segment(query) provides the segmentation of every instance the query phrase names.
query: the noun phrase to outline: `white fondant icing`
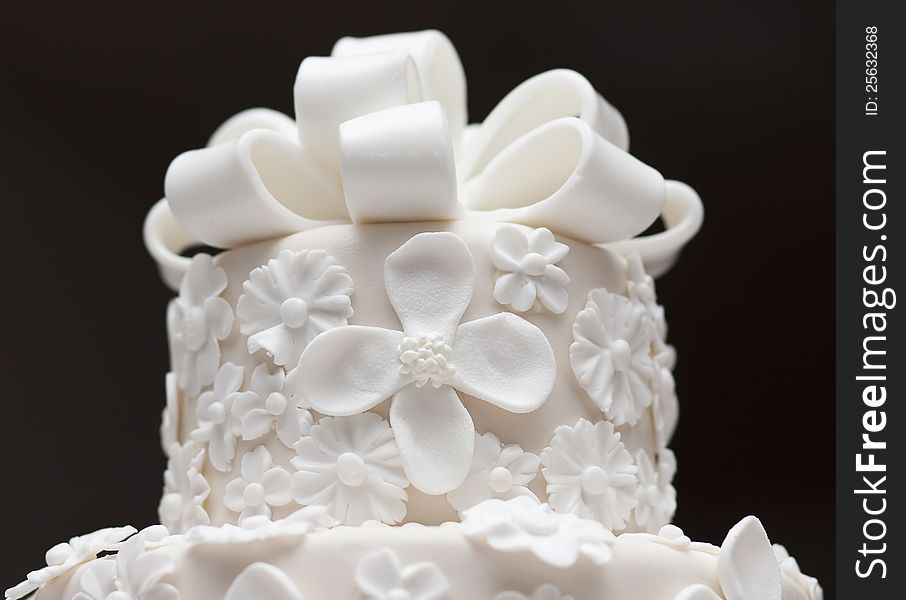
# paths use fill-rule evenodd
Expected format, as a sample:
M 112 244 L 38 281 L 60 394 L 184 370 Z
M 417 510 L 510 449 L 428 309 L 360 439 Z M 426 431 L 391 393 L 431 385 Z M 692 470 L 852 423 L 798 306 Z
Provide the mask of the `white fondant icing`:
M 165 387 L 166 403 L 162 412 L 160 430 L 161 446 L 165 455 L 169 456 L 169 451 L 172 444 L 178 442 L 179 434 L 179 392 L 176 374 L 171 371 L 166 374 L 165 379 Z
M 248 349 L 251 354 L 262 348 L 277 365 L 295 365 L 307 344 L 322 331 L 346 324 L 353 312 L 349 296 L 353 291 L 352 281 L 345 269 L 323 250 L 293 252 L 286 249 L 266 264 L 252 271 L 243 286 L 244 294 L 238 299 L 237 310 L 241 332 L 248 336 Z
M 546 228 L 535 229 L 529 233 L 518 227 L 503 225 L 498 230 L 491 244 L 491 256 L 495 265 L 501 272 L 497 278 L 494 289 L 494 296 L 501 304 L 510 305 L 512 309 L 521 312 L 527 311 L 535 305 L 536 301 L 556 315 L 563 313 L 568 305 L 568 293 L 566 287 L 570 280 L 565 270 L 555 265 L 569 253 L 569 246 L 555 241 L 552 233 Z
M 266 364 L 259 364 L 252 373 L 249 389 L 239 394 L 232 403 L 231 412 L 239 422 L 239 431 L 243 440 L 255 440 L 274 430 L 278 439 L 289 448 L 304 435 L 308 434 L 313 422 L 310 412 L 297 406 L 284 389 L 288 377 L 283 369 L 278 368 L 271 374 Z
M 718 571 L 721 587 L 726 600 L 776 600 L 782 596 L 782 582 L 780 569 L 767 535 L 760 521 L 755 516 L 747 516 L 734 526 L 728 533 L 722 544 L 718 560 Z
M 389 418 L 407 477 L 417 489 L 432 495 L 445 494 L 463 482 L 472 459 L 474 423 L 453 387 L 511 412 L 530 412 L 538 408 L 550 393 L 556 368 L 551 347 L 539 328 L 512 314 L 503 313 L 458 325 L 473 295 L 474 262 L 466 244 L 456 235 L 443 232 L 417 234 L 386 258 L 384 279 L 387 295 L 404 328 L 402 333 L 356 326 L 339 327 L 323 333 L 306 348 L 299 362 L 298 392 L 316 411 L 330 415 L 349 415 L 368 410 L 392 396 Z
M 656 365 L 650 353 L 654 331 L 643 307 L 629 300 L 600 288 L 589 293 L 585 309 L 579 312 L 573 326 L 574 341 L 570 348 L 570 361 L 576 377 L 582 387 L 615 425 L 627 423 L 634 425 L 640 418 L 645 408 L 651 405 L 653 397 L 652 386 Z
M 309 433 L 295 444 L 296 455 L 291 462 L 297 471 L 293 476 L 293 497 L 299 504 L 323 506 L 339 522 L 349 525 L 358 525 L 368 520 L 377 520 L 389 523 L 398 523 L 405 517 L 408 495 L 404 490 L 409 484 L 404 473 L 394 437 L 386 421 L 373 412 L 345 417 L 322 417 Z
M 580 518 L 572 514 L 559 514 L 554 512 L 545 504 L 540 504 L 530 497 L 520 496 L 506 501 L 494 499 L 486 501 L 464 512 L 461 527 L 465 535 L 488 544 L 492 548 L 504 552 L 531 552 L 535 557 L 548 564 L 562 568 L 572 567 L 582 555 L 598 565 L 608 562 L 612 555 L 610 547 L 615 538 L 611 532 L 598 522 Z
M 558 426 L 550 447 L 541 452 L 542 474 L 547 482 L 548 501 L 555 510 L 562 513 L 572 513 L 586 519 L 594 518 L 613 531 L 623 530 L 632 510 L 638 503 L 638 485 L 637 468 L 610 421 L 601 421 L 593 425 L 585 419 L 580 419 L 574 427 Z
M 223 269 L 214 266 L 210 255 L 198 254 L 193 258 L 186 274 L 181 283 L 179 296 L 170 302 L 167 313 L 172 369 L 177 375 L 179 386 L 191 397 L 195 397 L 202 387 L 213 382 L 220 360 L 220 350 L 219 341 L 226 338 L 233 326 L 233 313 L 230 304 L 219 296 L 228 285 L 227 276 Z
M 527 486 L 536 477 L 539 466 L 539 459 L 537 455 L 525 452 L 516 444 L 503 445 L 493 433 L 486 433 L 482 435 L 475 434 L 474 454 L 469 472 L 462 484 L 447 494 L 447 498 L 453 508 L 460 512 L 470 508 L 487 499 L 496 498 L 504 500 L 523 495 L 538 499 Z
M 243 570 L 232 583 L 222 600 L 302 600 L 303 597 L 292 581 L 282 570 L 263 562 L 258 562 L 250 565 Z
M 122 527 L 104 528 L 91 533 L 73 537 L 67 542 L 61 542 L 48 550 L 45 557 L 47 566 L 28 573 L 26 580 L 13 587 L 6 590 L 5 594 L 6 600 L 17 600 L 24 597 L 83 562 L 96 558 L 97 554 L 135 533 L 136 529 L 130 526 Z
M 289 472 L 281 467 L 275 467 L 270 453 L 265 446 L 260 445 L 242 457 L 240 476 L 230 481 L 225 488 L 224 503 L 229 509 L 239 514 L 239 523 L 251 516 L 264 515 L 271 519 L 271 507 L 283 506 L 292 501 L 291 487 L 292 477 Z
M 303 536 L 318 528 L 329 528 L 337 523 L 327 512 L 324 506 L 307 506 L 294 511 L 283 519 L 272 521 L 265 515 L 251 516 L 243 520 L 239 525 L 225 524 L 221 526 L 200 525 L 192 528 L 185 535 L 186 541 L 207 544 L 240 544 L 277 538 Z
M 433 563 L 423 562 L 403 567 L 395 553 L 389 547 L 367 554 L 360 559 L 355 569 L 355 579 L 359 589 L 367 600 L 441 600 L 448 597 L 449 583 L 439 569 Z
M 710 587 L 702 584 L 694 584 L 684 589 L 676 596 L 675 600 L 723 600 L 720 596 L 713 591 Z
M 167 468 L 164 474 L 164 487 L 158 510 L 160 522 L 174 533 L 182 533 L 195 526 L 208 524 L 210 520 L 203 504 L 210 492 L 210 486 L 202 473 L 205 451 L 190 440 L 183 444 L 174 441 L 170 448 Z
M 509 591 L 503 592 L 495 597 L 494 600 L 575 600 L 572 596 L 563 594 L 556 586 L 549 584 L 543 584 L 528 596 L 521 593 L 513 591 Z
M 228 361 L 219 368 L 213 382 L 213 389 L 204 392 L 198 397 L 196 407 L 196 417 L 197 427 L 191 433 L 192 440 L 206 448 L 209 461 L 215 469 L 224 472 L 229 471 L 236 449 L 236 439 L 239 432 L 239 423 L 232 411 L 233 404 L 237 397 L 244 378 L 244 369 Z

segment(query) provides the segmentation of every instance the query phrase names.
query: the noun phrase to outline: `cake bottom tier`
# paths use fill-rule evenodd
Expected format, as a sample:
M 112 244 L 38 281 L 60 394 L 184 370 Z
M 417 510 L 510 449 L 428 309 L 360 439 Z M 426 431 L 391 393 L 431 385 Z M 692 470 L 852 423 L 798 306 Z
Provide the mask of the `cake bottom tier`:
M 230 526 L 196 528 L 184 536 L 168 536 L 161 526 L 151 527 L 110 548 L 119 552 L 76 564 L 40 587 L 37 600 L 149 599 L 154 600 L 338 600 L 369 598 L 384 600 L 662 600 L 814 600 L 822 597 L 817 581 L 803 574 L 781 546 L 771 546 L 759 520 L 749 516 L 731 529 L 721 547 L 690 541 L 677 527 L 667 526 L 658 534 L 625 534 L 615 537 L 578 519 L 569 523 L 546 522 L 543 517 L 524 522 L 474 519 L 439 526 L 366 524 L 360 527 L 308 528 L 295 524 L 269 523 L 253 530 Z

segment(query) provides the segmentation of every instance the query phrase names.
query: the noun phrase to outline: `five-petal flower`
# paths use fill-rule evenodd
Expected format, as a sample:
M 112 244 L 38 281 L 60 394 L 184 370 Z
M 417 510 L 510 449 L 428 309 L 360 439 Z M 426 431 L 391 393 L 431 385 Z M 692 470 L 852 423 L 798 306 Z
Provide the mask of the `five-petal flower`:
M 271 455 L 265 446 L 259 445 L 252 451 L 245 454 L 241 461 L 240 476 L 230 481 L 226 486 L 224 494 L 224 503 L 230 510 L 239 513 L 239 523 L 252 516 L 263 515 L 271 518 L 271 507 L 278 507 L 286 505 L 292 500 L 291 489 L 292 475 L 283 467 L 274 467 Z
M 526 486 L 536 477 L 539 466 L 539 457 L 535 454 L 524 452 L 520 446 L 513 444 L 503 446 L 495 435 L 489 432 L 482 435 L 476 434 L 474 455 L 471 468 L 464 482 L 446 495 L 452 507 L 461 512 L 485 500 L 492 498 L 507 499 L 522 495 L 538 498 Z
M 424 562 L 403 567 L 395 553 L 390 548 L 384 548 L 365 555 L 358 562 L 355 573 L 356 584 L 366 600 L 441 600 L 446 597 L 449 589 L 449 582 L 434 563 Z
M 239 422 L 239 431 L 243 440 L 252 440 L 262 437 L 272 429 L 276 430 L 276 437 L 289 448 L 299 439 L 308 432 L 313 423 L 311 412 L 294 405 L 284 392 L 284 386 L 287 376 L 284 370 L 279 368 L 271 375 L 266 364 L 261 364 L 256 367 L 251 376 L 250 389 L 237 395 L 230 409 Z
M 220 360 L 219 341 L 228 337 L 233 325 L 233 313 L 230 304 L 220 296 L 229 281 L 223 268 L 214 266 L 212 257 L 204 253 L 194 256 L 181 282 L 179 296 L 169 302 L 167 313 L 172 369 L 177 375 L 179 386 L 191 397 L 195 397 L 203 386 L 210 384 L 214 379 Z
M 654 532 L 669 523 L 676 509 L 676 491 L 671 483 L 676 470 L 676 460 L 672 451 L 666 448 L 661 449 L 658 453 L 656 466 L 652 461 L 645 450 L 640 448 L 636 455 L 637 476 L 639 481 L 638 496 L 638 504 L 634 511 L 634 521 L 648 532 Z
M 240 332 L 248 336 L 247 347 L 251 354 L 263 348 L 277 365 L 295 364 L 306 345 L 320 333 L 330 328 L 345 325 L 353 313 L 349 296 L 353 289 L 351 279 L 342 266 L 323 250 L 284 251 L 266 264 L 253 270 L 243 285 L 244 293 L 237 302 L 237 315 L 241 321 Z
M 460 485 L 468 473 L 474 449 L 474 424 L 455 389 L 511 412 L 524 413 L 538 409 L 552 389 L 556 368 L 553 352 L 544 334 L 535 326 L 512 313 L 501 313 L 458 325 L 471 300 L 474 284 L 474 261 L 465 243 L 453 233 L 418 233 L 385 260 L 384 278 L 387 295 L 401 322 L 403 331 L 352 325 L 330 329 L 319 336 L 304 350 L 299 365 L 299 390 L 303 398 L 320 413 L 339 417 L 361 413 L 392 397 L 389 418 L 407 476 L 416 488 L 433 495 L 446 493 Z
M 358 525 L 367 520 L 377 520 L 392 524 L 400 522 L 405 515 L 408 496 L 404 489 L 410 485 L 404 474 L 393 435 L 386 421 L 376 414 L 371 412 L 347 417 L 324 417 L 294 446 L 298 455 L 291 460 L 296 471 L 293 476 L 293 498 L 302 505 L 325 505 L 334 518 L 347 525 Z
M 228 471 L 236 450 L 236 438 L 238 434 L 239 424 L 231 409 L 244 379 L 244 368 L 227 362 L 217 372 L 212 389 L 201 394 L 197 399 L 196 412 L 197 428 L 190 433 L 192 440 L 199 444 L 207 444 L 208 459 L 217 470 L 224 472 Z
M 502 225 L 491 242 L 491 256 L 493 262 L 500 272 L 495 283 L 494 296 L 497 301 L 519 312 L 528 311 L 538 301 L 554 314 L 561 314 L 566 310 L 568 298 L 566 287 L 570 279 L 563 269 L 555 265 L 567 255 L 570 247 L 556 241 L 550 230 L 544 227 L 528 231 L 525 227 L 513 225 Z
M 581 517 L 596 519 L 609 529 L 616 531 L 623 529 L 632 510 L 637 504 L 636 494 L 638 485 L 637 468 L 612 424 L 606 420 L 593 424 L 581 418 L 574 427 L 558 426 L 550 446 L 541 452 L 542 474 L 547 482 L 548 501 L 555 510 L 562 513 L 573 513 Z

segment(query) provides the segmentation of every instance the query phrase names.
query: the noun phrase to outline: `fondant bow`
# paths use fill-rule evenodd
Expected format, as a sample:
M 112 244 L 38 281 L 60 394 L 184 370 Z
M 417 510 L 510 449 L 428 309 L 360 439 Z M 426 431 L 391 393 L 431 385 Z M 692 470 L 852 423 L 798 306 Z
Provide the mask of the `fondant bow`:
M 341 38 L 330 57 L 309 57 L 301 63 L 294 88 L 296 121 L 269 109 L 252 109 L 232 117 L 215 132 L 206 148 L 183 153 L 170 164 L 165 183 L 166 200 L 153 207 L 145 226 L 146 243 L 170 286 L 177 285 L 186 262 L 177 251 L 197 242 L 225 248 L 332 224 L 446 220 L 460 218 L 488 219 L 544 227 L 582 242 L 609 245 L 620 251 L 639 251 L 652 273 L 667 270 L 681 247 L 698 229 L 702 216 L 700 201 L 691 188 L 669 180 L 628 153 L 628 133 L 622 116 L 577 72 L 556 69 L 531 78 L 510 92 L 480 125 L 467 126 L 465 76 L 451 42 L 437 30 L 357 39 Z M 667 230 L 659 234 L 633 239 L 661 214 Z

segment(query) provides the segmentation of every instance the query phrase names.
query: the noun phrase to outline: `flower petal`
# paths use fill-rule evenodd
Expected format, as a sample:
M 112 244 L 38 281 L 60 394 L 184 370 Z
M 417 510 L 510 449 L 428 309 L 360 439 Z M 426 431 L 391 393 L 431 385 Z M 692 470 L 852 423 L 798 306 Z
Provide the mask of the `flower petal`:
M 403 333 L 375 327 L 353 326 L 344 326 L 327 331 L 320 335 L 307 346 L 299 361 L 298 374 L 286 382 L 287 390 L 295 400 L 313 408 L 323 414 L 333 416 L 347 416 L 364 412 L 388 398 L 408 382 L 399 371 L 400 364 L 398 347 L 403 337 Z
M 357 565 L 355 575 L 356 584 L 361 592 L 370 597 L 381 598 L 400 585 L 400 564 L 394 553 L 388 547 L 383 549 L 367 554 L 360 559 Z
M 243 479 L 250 483 L 261 481 L 265 473 L 272 466 L 272 457 L 265 446 L 259 445 L 252 451 L 244 455 L 241 462 L 241 472 Z
M 462 239 L 450 232 L 429 232 L 414 236 L 388 257 L 385 262 L 384 275 L 386 292 L 407 334 L 439 332 L 450 342 L 463 313 L 471 300 L 474 286 L 474 264 L 472 256 Z
M 267 354 L 272 357 L 274 363 L 278 365 L 285 365 L 291 361 L 293 354 L 293 342 L 292 335 L 288 328 L 285 324 L 281 323 L 272 327 L 263 330 L 250 336 L 247 341 L 247 348 L 249 353 L 252 354 L 263 348 Z
M 204 311 L 208 327 L 212 334 L 219 340 L 225 339 L 229 334 L 232 328 L 234 320 L 232 309 L 229 303 L 225 299 L 218 297 L 211 297 L 204 300 Z
M 291 501 L 291 493 L 292 477 L 289 472 L 282 468 L 272 468 L 265 472 L 261 479 L 261 484 L 264 489 L 266 502 L 272 506 L 283 506 L 287 504 Z
M 258 562 L 246 567 L 232 583 L 224 596 L 224 600 L 248 600 L 252 598 L 267 598 L 271 600 L 302 600 L 302 596 L 290 578 L 281 570 L 269 564 Z
M 404 585 L 412 600 L 441 600 L 449 590 L 449 583 L 437 567 L 431 563 L 420 563 L 407 568 L 404 577 Z
M 556 371 L 556 363 L 550 344 L 540 329 L 524 319 L 510 313 L 499 313 L 492 316 L 465 323 L 458 328 L 453 349 L 453 362 L 456 366 L 456 381 L 453 386 L 468 394 L 484 400 L 511 412 L 524 413 L 537 409 L 547 398 L 552 388 Z
M 412 485 L 427 494 L 434 495 L 445 494 L 460 485 L 468 473 L 473 453 L 475 433 L 473 421 L 461 402 L 454 389 L 446 385 L 439 388 L 428 386 L 418 388 L 414 385 L 409 385 L 397 392 L 392 401 L 389 417 L 405 471 Z

